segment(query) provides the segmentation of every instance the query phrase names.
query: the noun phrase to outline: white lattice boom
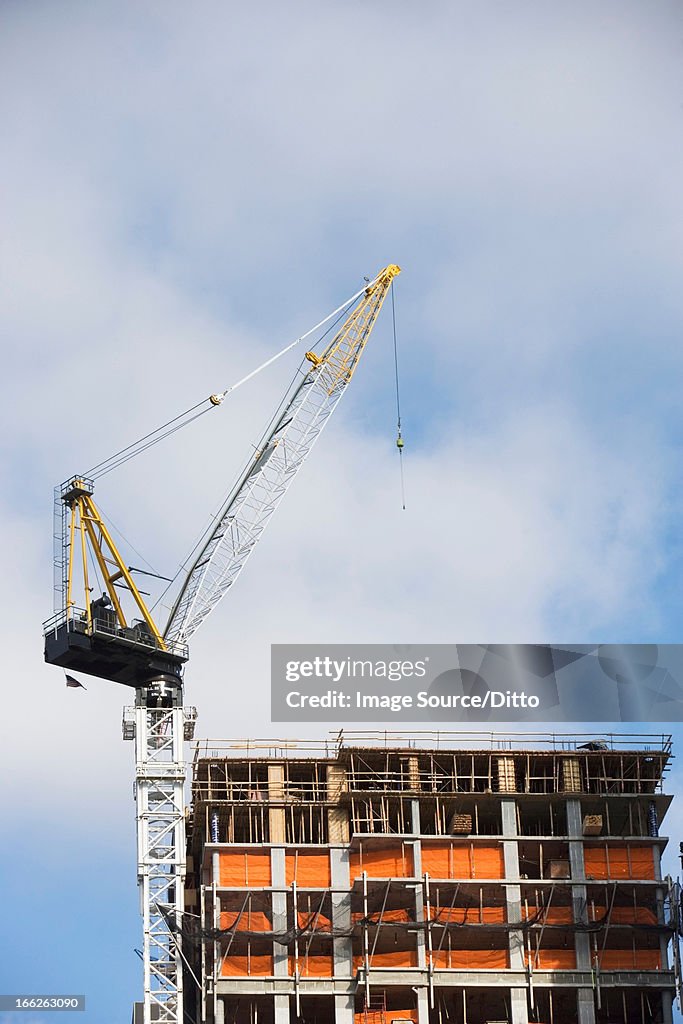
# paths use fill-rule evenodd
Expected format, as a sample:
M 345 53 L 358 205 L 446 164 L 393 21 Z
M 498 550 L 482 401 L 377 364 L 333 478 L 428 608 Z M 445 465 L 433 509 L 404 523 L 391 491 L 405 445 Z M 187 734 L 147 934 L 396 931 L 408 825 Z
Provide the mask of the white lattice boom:
M 285 401 L 274 426 L 264 440 L 230 496 L 190 572 L 176 601 L 164 634 L 165 640 L 186 642 L 233 584 L 290 484 L 305 460 L 347 387 L 393 279 L 400 269 L 391 265 L 370 283 L 361 301 L 322 355 L 307 354 L 312 366 Z

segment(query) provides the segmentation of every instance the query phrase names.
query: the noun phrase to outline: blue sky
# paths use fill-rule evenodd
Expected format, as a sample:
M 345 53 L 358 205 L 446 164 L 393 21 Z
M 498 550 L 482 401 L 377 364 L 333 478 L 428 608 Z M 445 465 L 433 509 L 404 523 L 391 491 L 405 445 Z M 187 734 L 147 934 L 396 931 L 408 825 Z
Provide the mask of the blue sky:
M 230 597 L 194 641 L 187 696 L 200 708 L 200 736 L 274 732 L 264 717 L 270 642 L 679 641 L 682 588 L 681 237 L 683 14 L 677 2 L 478 3 L 261 3 L 97 2 L 7 0 L 0 13 L 3 395 L 2 468 L 3 620 L 7 625 L 5 706 L 0 729 L 6 838 L 1 855 L 7 907 L 0 989 L 58 980 L 89 993 L 92 1024 L 125 1018 L 140 983 L 131 790 L 132 752 L 118 731 L 124 695 L 105 683 L 65 694 L 61 675 L 42 663 L 40 624 L 51 612 L 51 488 L 200 398 L 227 385 L 319 319 L 389 261 L 404 267 L 396 287 L 408 508 L 400 510 L 389 321 L 383 318 L 345 400 Z M 275 366 L 213 416 L 101 483 L 96 496 L 121 529 L 159 570 L 171 576 L 257 438 L 294 366 Z M 102 964 L 118 981 L 100 995 Z

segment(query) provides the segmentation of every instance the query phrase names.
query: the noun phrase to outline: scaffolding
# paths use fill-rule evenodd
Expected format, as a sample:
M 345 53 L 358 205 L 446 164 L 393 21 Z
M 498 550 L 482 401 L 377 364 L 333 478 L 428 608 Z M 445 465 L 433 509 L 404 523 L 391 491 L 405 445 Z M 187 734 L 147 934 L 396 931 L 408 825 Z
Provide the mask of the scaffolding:
M 660 857 L 667 840 L 658 833 L 670 802 L 663 785 L 671 757 L 670 736 L 637 737 L 630 749 L 623 739 L 547 734 L 519 749 L 507 740 L 485 748 L 481 735 L 459 734 L 457 747 L 430 733 L 391 739 L 346 733 L 318 745 L 277 740 L 201 744 L 194 761 L 183 950 L 195 981 L 186 982 L 188 1004 L 203 1024 L 282 1024 L 291 1021 L 379 1024 L 410 1020 L 418 1024 L 549 1024 L 671 1024 L 679 957 L 669 967 L 669 946 L 676 927 L 669 881 L 661 876 Z

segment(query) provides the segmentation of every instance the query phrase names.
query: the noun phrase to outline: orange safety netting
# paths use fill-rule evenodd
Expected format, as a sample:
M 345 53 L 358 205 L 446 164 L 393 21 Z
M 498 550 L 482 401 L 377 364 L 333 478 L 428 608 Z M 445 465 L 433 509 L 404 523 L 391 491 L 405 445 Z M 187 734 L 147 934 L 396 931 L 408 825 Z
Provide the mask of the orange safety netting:
M 286 853 L 286 884 L 290 886 L 294 880 L 299 888 L 328 888 L 331 884 L 330 862 L 328 851 L 296 851 Z
M 571 907 L 556 907 L 550 906 L 546 910 L 533 905 L 529 905 L 527 914 L 527 908 L 522 906 L 522 919 L 534 918 L 538 915 L 539 922 L 544 922 L 548 924 L 569 924 L 573 923 L 573 913 Z
M 659 950 L 636 949 L 626 950 L 610 950 L 606 949 L 596 957 L 601 970 L 659 970 L 661 966 L 661 955 Z
M 364 870 L 372 878 L 413 877 L 413 865 L 412 850 L 403 846 L 380 849 L 374 849 L 369 846 L 361 849 L 358 853 L 352 853 L 350 857 L 350 875 L 352 880 L 361 876 Z
M 298 962 L 298 966 L 300 977 L 332 977 L 334 972 L 333 969 L 333 957 L 330 955 L 301 955 Z M 289 968 L 289 974 L 294 977 L 296 963 L 295 958 L 291 955 L 288 960 Z
M 220 915 L 220 929 L 227 929 L 235 927 L 237 931 L 272 931 L 272 922 L 269 915 L 260 911 L 250 911 L 246 910 L 240 915 L 239 910 L 224 911 Z
M 617 879 L 621 878 L 650 879 L 655 879 L 654 858 L 652 849 L 632 846 L 617 846 L 608 844 L 607 846 L 591 847 L 584 847 L 584 862 L 586 876 L 596 879 Z
M 417 953 L 414 949 L 404 951 L 376 952 L 370 959 L 370 968 L 395 968 L 399 969 L 406 968 L 413 968 L 418 966 Z M 365 961 L 363 955 L 355 955 L 353 958 L 354 970 L 364 966 Z
M 406 923 L 410 922 L 414 919 L 406 909 L 385 910 L 381 913 L 381 920 L 383 924 L 393 922 Z M 365 915 L 361 912 L 354 912 L 352 915 L 352 922 L 357 923 L 365 919 Z M 371 923 L 378 923 L 380 920 L 380 910 L 371 912 L 368 916 L 371 918 Z
M 430 917 L 440 923 L 454 923 L 458 924 L 471 923 L 504 923 L 506 919 L 505 907 L 499 906 L 438 907 L 430 906 Z
M 270 886 L 271 882 L 270 852 L 258 852 L 228 851 L 219 854 L 220 871 L 219 876 L 221 886 L 232 887 L 259 887 Z
M 616 907 L 612 907 L 610 919 L 612 923 L 625 924 L 642 924 L 655 925 L 658 923 L 656 914 L 650 909 L 646 907 Z M 595 906 L 595 908 L 590 907 L 590 916 L 592 920 L 602 920 L 608 914 L 608 908 L 605 906 Z
M 315 909 L 307 912 L 299 910 L 297 915 L 299 928 L 309 928 L 317 931 L 328 932 L 332 931 L 332 922 L 330 918 L 321 913 L 317 913 Z
M 433 964 L 436 969 L 456 970 L 493 969 L 505 969 L 509 967 L 509 954 L 507 950 L 501 949 L 457 949 L 445 950 L 433 950 L 432 955 Z
M 576 954 L 574 949 L 560 949 L 546 948 L 530 954 L 525 950 L 525 964 L 528 966 L 530 962 L 534 969 L 539 970 L 569 970 L 576 969 Z
M 238 956 L 227 956 L 220 971 L 223 976 L 273 976 L 273 955 L 266 954 L 264 955 Z
M 504 878 L 504 863 L 502 845 L 480 845 L 465 843 L 436 842 L 438 843 L 422 843 L 422 870 L 435 878 Z

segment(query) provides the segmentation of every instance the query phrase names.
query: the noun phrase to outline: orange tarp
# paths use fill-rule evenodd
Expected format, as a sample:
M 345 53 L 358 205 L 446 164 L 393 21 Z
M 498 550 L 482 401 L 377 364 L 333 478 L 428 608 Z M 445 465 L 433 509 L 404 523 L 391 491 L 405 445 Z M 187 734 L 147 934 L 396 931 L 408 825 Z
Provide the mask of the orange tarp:
M 528 965 L 530 961 L 536 970 L 569 970 L 576 969 L 576 954 L 574 949 L 558 949 L 548 948 L 539 950 L 537 956 L 535 950 L 530 954 L 525 951 L 525 963 Z
M 384 910 L 381 916 L 382 923 L 399 922 L 404 923 L 411 922 L 413 919 L 406 909 L 395 909 L 393 910 Z M 352 919 L 354 923 L 364 920 L 364 915 L 362 912 L 352 913 Z M 374 923 L 378 923 L 380 919 L 380 911 L 378 910 L 369 915 Z
M 632 877 L 639 879 L 650 879 L 654 880 L 655 876 L 653 849 L 645 847 L 631 847 L 631 855 Z
M 352 880 L 361 876 L 364 871 L 373 878 L 413 877 L 412 849 L 402 846 L 380 849 L 374 849 L 369 846 L 361 849 L 358 853 L 352 853 L 350 859 L 350 875 Z
M 661 956 L 658 950 L 639 949 L 633 950 L 606 950 L 597 958 L 602 971 L 613 970 L 659 970 L 661 966 Z
M 573 913 L 571 907 L 553 907 L 552 905 L 545 911 L 531 904 L 528 909 L 528 917 L 532 918 L 539 914 L 538 923 L 557 924 L 569 924 L 573 923 Z M 527 918 L 526 908 L 522 905 L 522 917 Z
M 242 851 L 230 851 L 220 853 L 220 885 L 228 887 L 258 887 L 271 886 L 270 852 L 266 851 L 246 853 Z
M 505 908 L 493 906 L 469 906 L 465 908 L 461 907 L 445 907 L 437 908 L 430 906 L 431 918 L 436 920 L 440 923 L 452 922 L 460 924 L 465 923 L 504 923 L 506 919 Z
M 455 845 L 448 843 L 422 843 L 422 867 L 424 872 L 435 878 L 471 877 L 470 845 Z
M 417 952 L 413 950 L 411 951 L 406 951 L 376 952 L 370 959 L 370 968 L 396 968 L 400 969 L 417 967 Z M 354 970 L 364 966 L 364 957 L 360 955 L 353 956 Z
M 403 1009 L 387 1009 L 385 1016 L 390 1021 L 400 1020 L 413 1022 L 417 1024 L 418 1019 L 417 1010 Z M 367 1024 L 368 1019 L 372 1019 L 372 1010 L 368 1016 L 364 1011 L 354 1013 L 354 1024 Z
M 646 879 L 655 879 L 653 852 L 651 848 L 631 846 L 617 846 L 608 844 L 607 846 L 590 847 L 586 846 L 584 850 L 585 874 L 595 879 L 616 879 L 623 878 Z
M 584 862 L 585 872 L 587 876 L 600 879 L 605 879 L 609 877 L 607 866 L 607 855 L 604 847 L 584 847 Z
M 424 872 L 435 878 L 504 878 L 503 848 L 500 844 L 490 846 L 465 843 L 438 842 L 434 843 L 427 842 L 422 845 L 422 867 Z
M 330 955 L 308 955 L 307 957 L 302 955 L 299 959 L 298 966 L 301 977 L 333 977 L 333 957 Z M 295 960 L 293 956 L 289 956 L 289 974 L 294 977 L 295 971 Z
M 479 878 L 504 878 L 504 862 L 502 846 L 496 846 L 488 847 L 474 845 L 474 868 L 472 877 Z
M 236 925 L 236 931 L 272 931 L 272 923 L 270 917 L 266 914 L 260 911 L 250 911 L 245 910 L 240 916 L 239 910 L 223 911 L 220 916 L 220 928 L 225 929 L 232 928 Z
M 501 949 L 488 950 L 476 949 L 459 949 L 445 950 L 434 950 L 432 954 L 433 964 L 436 969 L 457 970 L 494 969 L 505 969 L 509 967 L 509 955 L 507 950 Z
M 298 924 L 299 928 L 309 928 L 318 931 L 326 931 L 328 932 L 332 930 L 332 922 L 330 918 L 321 913 L 316 913 L 315 909 L 308 912 L 298 911 Z
M 223 964 L 222 971 L 223 976 L 273 976 L 273 959 L 272 955 L 253 955 L 251 956 L 228 956 Z
M 653 925 L 657 925 L 657 916 L 653 911 L 646 907 L 631 907 L 613 907 L 611 913 L 611 923 L 620 924 L 632 924 L 636 923 Z M 596 906 L 594 913 L 591 907 L 591 918 L 594 920 L 600 920 L 607 915 L 607 907 L 603 906 L 602 907 Z
M 331 884 L 330 864 L 328 851 L 297 851 L 286 854 L 286 883 L 290 886 L 294 880 L 299 888 L 328 888 Z

